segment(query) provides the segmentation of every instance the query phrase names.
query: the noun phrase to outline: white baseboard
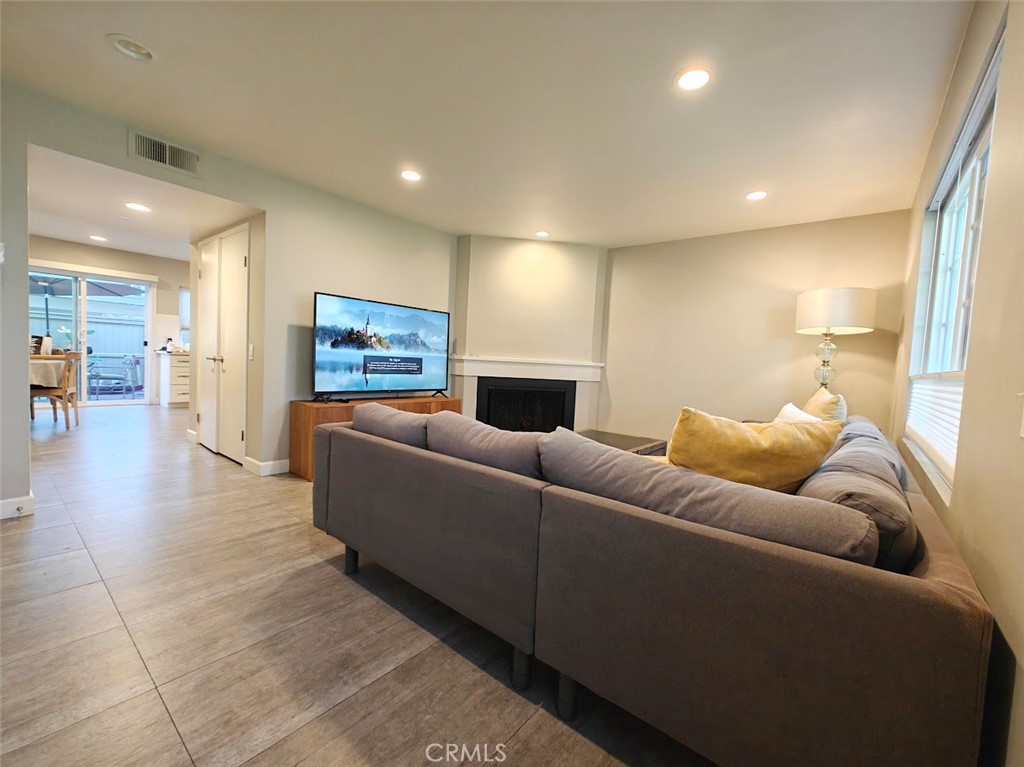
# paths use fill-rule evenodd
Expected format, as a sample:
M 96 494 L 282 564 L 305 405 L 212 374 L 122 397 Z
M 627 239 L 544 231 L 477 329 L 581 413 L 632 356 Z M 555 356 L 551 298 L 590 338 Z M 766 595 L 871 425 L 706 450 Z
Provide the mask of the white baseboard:
M 198 441 L 197 432 L 193 429 L 187 429 L 186 434 L 189 440 L 195 445 Z
M 261 462 L 249 457 L 245 457 L 243 463 L 243 467 L 250 472 L 258 476 L 266 476 L 285 473 L 289 472 L 289 459 Z
M 31 492 L 28 496 L 17 497 L 8 499 L 0 499 L 0 519 L 7 519 L 30 515 L 34 513 L 34 497 Z

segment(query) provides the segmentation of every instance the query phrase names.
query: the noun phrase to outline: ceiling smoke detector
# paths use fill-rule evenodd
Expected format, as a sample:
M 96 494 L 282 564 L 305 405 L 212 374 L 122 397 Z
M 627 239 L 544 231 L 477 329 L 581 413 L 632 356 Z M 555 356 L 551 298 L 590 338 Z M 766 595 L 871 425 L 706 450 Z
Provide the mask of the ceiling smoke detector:
M 134 60 L 143 62 L 150 61 L 155 57 L 149 48 L 139 41 L 129 36 L 117 32 L 106 35 L 107 42 L 117 51 L 123 55 Z

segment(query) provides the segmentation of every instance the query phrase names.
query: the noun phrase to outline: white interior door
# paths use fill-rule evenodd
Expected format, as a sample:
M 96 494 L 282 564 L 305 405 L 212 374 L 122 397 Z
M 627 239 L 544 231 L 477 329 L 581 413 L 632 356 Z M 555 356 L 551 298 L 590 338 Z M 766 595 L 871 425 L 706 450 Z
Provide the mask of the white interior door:
M 200 443 L 215 452 L 220 452 L 218 421 L 219 355 L 220 301 L 220 238 L 215 238 L 200 244 L 200 255 L 197 310 L 198 328 L 196 349 L 197 361 L 196 411 L 198 415 L 197 436 Z
M 247 352 L 247 318 L 249 231 L 247 227 L 220 239 L 220 301 L 219 354 L 220 377 L 219 381 L 218 452 L 240 463 L 245 455 L 244 435 Z

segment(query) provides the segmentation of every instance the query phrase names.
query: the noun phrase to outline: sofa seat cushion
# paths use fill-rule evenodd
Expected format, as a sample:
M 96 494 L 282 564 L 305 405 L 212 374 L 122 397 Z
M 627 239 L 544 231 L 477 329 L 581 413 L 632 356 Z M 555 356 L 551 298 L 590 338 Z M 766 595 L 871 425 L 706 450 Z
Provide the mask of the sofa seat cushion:
M 894 452 L 878 431 L 879 440 L 867 429 L 867 433 L 848 437 L 844 443 L 824 461 L 820 468 L 808 478 L 798 491 L 798 496 L 820 499 L 858 510 L 870 516 L 879 530 L 879 550 L 875 565 L 889 571 L 906 572 L 913 563 L 918 542 L 917 528 L 910 506 L 901 486 L 899 476 L 892 463 Z
M 772 490 L 792 492 L 817 468 L 833 445 L 843 424 L 837 421 L 801 423 L 772 422 L 768 423 L 742 423 L 711 415 L 692 408 L 682 408 L 667 451 L 671 463 L 700 473 Z
M 426 430 L 428 450 L 537 479 L 541 479 L 541 468 L 537 442 L 543 433 L 537 432 L 515 432 L 502 430 L 454 412 L 442 411 L 431 416 L 427 422 Z
M 427 425 L 428 415 L 402 411 L 377 403 L 365 403 L 354 407 L 352 426 L 354 430 L 420 448 L 427 448 Z
M 541 463 L 544 479 L 555 484 L 704 525 L 861 563 L 872 564 L 878 555 L 878 533 L 874 523 L 865 513 L 820 500 L 786 495 L 697 473 L 684 468 L 664 464 L 592 441 L 560 427 L 556 432 L 542 436 L 539 441 Z

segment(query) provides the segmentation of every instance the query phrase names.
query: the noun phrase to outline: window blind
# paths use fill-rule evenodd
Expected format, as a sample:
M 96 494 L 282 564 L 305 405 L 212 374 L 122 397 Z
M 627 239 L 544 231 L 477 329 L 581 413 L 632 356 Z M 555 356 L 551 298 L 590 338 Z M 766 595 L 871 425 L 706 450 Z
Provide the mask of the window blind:
M 916 376 L 911 379 L 908 403 L 906 434 L 925 454 L 948 484 L 952 486 L 957 447 L 964 379 L 963 372 Z

